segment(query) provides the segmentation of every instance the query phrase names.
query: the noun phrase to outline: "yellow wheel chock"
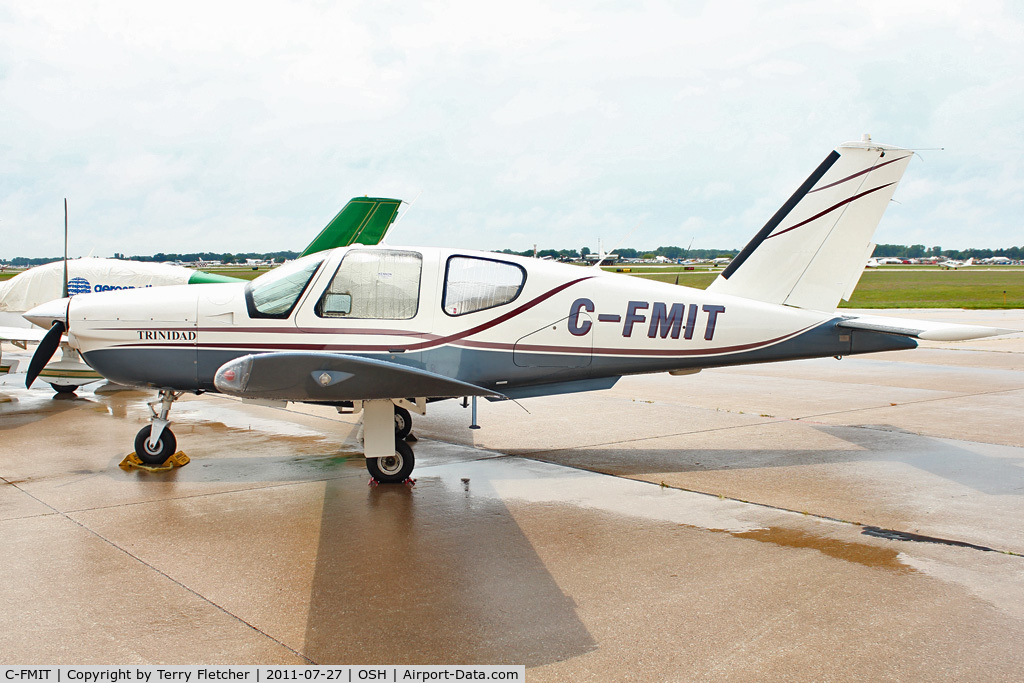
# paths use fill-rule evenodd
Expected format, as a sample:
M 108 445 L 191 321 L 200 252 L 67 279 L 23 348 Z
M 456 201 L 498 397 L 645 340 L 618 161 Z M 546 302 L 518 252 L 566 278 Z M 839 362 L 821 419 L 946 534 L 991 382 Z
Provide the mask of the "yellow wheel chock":
M 119 465 L 120 468 L 126 471 L 130 471 L 133 469 L 141 469 L 150 472 L 166 472 L 171 470 L 176 467 L 182 467 L 190 462 L 190 458 L 182 451 L 178 451 L 172 455 L 163 463 L 159 465 L 151 465 L 143 463 L 134 451 L 123 459 Z

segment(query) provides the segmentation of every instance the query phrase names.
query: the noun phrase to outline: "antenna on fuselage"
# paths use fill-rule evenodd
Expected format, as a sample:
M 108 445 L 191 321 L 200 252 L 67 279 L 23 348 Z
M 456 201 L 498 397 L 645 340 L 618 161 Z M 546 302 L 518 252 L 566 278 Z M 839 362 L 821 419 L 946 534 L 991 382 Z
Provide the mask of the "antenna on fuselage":
M 64 245 L 63 268 L 63 283 L 62 298 L 68 298 L 68 216 L 67 199 L 64 197 Z

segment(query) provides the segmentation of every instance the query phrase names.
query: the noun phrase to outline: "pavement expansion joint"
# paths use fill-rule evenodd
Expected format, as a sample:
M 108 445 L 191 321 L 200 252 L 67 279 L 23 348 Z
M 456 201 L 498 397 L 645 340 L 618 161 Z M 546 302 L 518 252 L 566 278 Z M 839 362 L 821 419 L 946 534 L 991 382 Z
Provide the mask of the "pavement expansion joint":
M 123 547 L 109 539 L 82 522 L 72 517 L 68 514 L 61 513 L 65 518 L 102 541 L 186 591 L 190 593 L 200 600 L 266 638 L 274 642 L 296 656 L 311 664 L 316 664 L 302 653 L 296 650 L 277 638 L 257 627 L 243 618 L 184 583 L 170 575 Z
M 810 420 L 816 418 L 875 410 L 891 407 L 896 407 L 961 399 L 1010 393 L 1024 390 L 1024 387 L 970 393 L 960 393 L 947 396 L 903 401 L 881 405 L 855 408 L 814 414 L 790 418 L 795 421 Z
M 750 500 L 658 482 L 641 479 L 633 479 L 569 464 L 559 463 L 559 466 L 618 479 L 626 479 L 633 482 L 730 501 L 762 508 L 860 528 L 861 534 L 894 541 L 932 543 L 964 548 L 984 552 L 994 552 L 1015 557 L 1024 557 L 1024 555 L 1011 551 L 979 545 L 964 541 L 928 536 L 907 532 L 882 528 L 860 522 L 843 519 L 823 514 L 799 510 L 757 501 Z M 547 464 L 552 464 L 543 460 L 526 456 L 512 456 Z
M 54 514 L 65 519 L 144 566 L 175 584 L 211 606 L 279 645 L 290 652 L 311 664 L 316 664 L 312 660 L 280 640 L 262 630 L 185 584 L 104 536 L 84 523 L 65 512 L 59 510 L 16 484 L 4 479 L 2 480 L 42 505 L 52 510 Z
M 578 444 L 564 448 L 544 449 L 517 452 L 515 456 L 528 457 L 544 454 L 598 447 L 611 446 L 684 436 L 753 428 L 771 424 L 795 421 L 804 418 L 773 417 L 769 418 L 753 415 L 753 417 L 759 417 L 761 421 L 748 424 L 690 430 L 686 431 L 629 438 L 603 442 L 597 442 L 589 444 Z

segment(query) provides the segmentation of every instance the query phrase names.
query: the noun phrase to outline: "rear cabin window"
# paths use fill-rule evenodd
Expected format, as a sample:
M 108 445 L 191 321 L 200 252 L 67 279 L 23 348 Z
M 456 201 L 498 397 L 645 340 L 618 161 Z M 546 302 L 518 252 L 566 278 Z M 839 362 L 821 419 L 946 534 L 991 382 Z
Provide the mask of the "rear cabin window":
M 525 270 L 520 266 L 507 262 L 476 257 L 454 256 L 449 258 L 446 269 L 445 284 L 442 306 L 445 313 L 451 316 L 459 316 L 503 305 L 514 301 L 522 290 L 526 277 Z
M 422 261 L 422 256 L 415 252 L 379 249 L 369 250 L 351 250 L 344 257 L 330 285 L 317 304 L 316 311 L 318 316 L 326 318 L 374 319 L 402 320 L 414 318 L 418 309 Z
M 323 255 L 312 255 L 283 265 L 259 277 L 247 284 L 245 290 L 247 308 L 250 318 L 288 318 L 298 300 L 324 259 Z

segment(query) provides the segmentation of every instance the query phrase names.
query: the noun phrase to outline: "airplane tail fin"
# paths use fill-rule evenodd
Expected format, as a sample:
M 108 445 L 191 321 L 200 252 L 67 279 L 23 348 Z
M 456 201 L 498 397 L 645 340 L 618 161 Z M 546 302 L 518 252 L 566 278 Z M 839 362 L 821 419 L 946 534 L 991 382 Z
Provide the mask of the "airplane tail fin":
M 866 135 L 863 141 L 844 144 L 826 158 L 712 284 L 707 290 L 778 304 L 823 311 L 833 311 L 841 299 L 849 299 L 874 248 L 871 238 L 913 154 L 910 150 L 873 143 Z
M 351 199 L 306 248 L 300 256 L 304 256 L 326 250 L 358 243 L 368 245 L 376 245 L 381 241 L 394 221 L 401 202 L 399 199 L 358 197 Z

